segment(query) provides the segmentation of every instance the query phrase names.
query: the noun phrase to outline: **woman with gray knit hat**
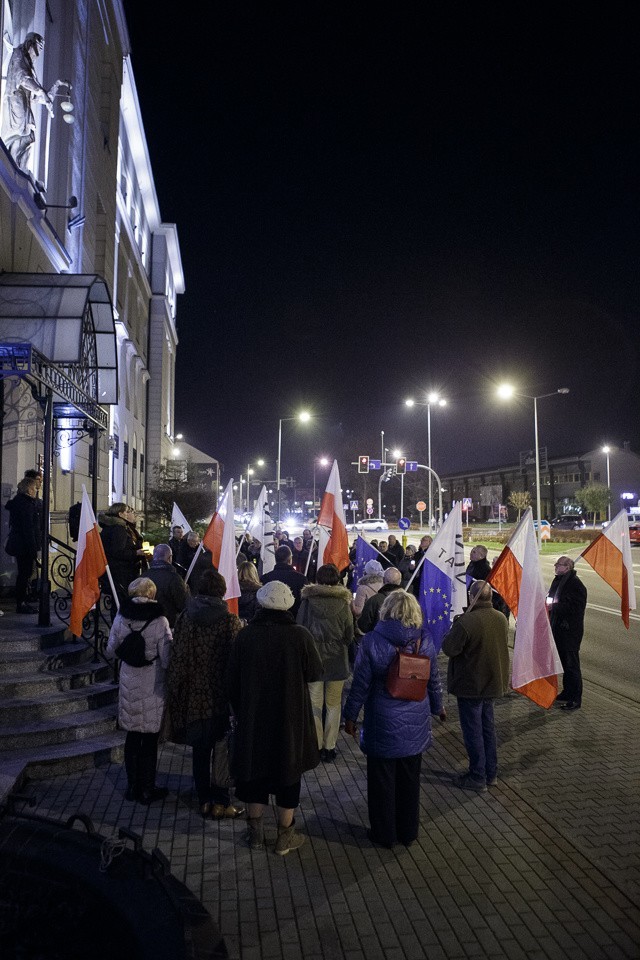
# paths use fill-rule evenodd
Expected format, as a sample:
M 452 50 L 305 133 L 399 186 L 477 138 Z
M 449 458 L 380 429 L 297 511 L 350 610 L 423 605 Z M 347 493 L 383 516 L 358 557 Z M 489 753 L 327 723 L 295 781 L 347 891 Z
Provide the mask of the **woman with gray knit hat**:
M 232 650 L 229 665 L 229 697 L 236 719 L 232 766 L 236 782 L 236 796 L 248 805 L 248 838 L 251 849 L 258 850 L 264 847 L 263 815 L 270 795 L 274 795 L 278 811 L 277 839 L 274 852 L 282 856 L 301 846 L 305 838 L 295 831 L 294 811 L 299 802 L 302 773 L 319 765 L 319 754 L 308 685 L 321 679 L 323 672 L 312 636 L 307 629 L 296 624 L 290 611 L 294 601 L 293 593 L 286 584 L 275 580 L 259 588 L 257 599 L 260 608 L 250 623 L 239 634 Z

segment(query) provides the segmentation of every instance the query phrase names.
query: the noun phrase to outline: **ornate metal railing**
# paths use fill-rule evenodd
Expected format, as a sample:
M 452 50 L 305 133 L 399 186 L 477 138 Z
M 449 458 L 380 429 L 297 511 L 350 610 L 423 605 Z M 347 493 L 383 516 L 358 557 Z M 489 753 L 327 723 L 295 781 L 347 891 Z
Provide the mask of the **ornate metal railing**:
M 75 568 L 76 550 L 50 534 L 49 542 L 57 551 L 50 563 L 51 597 L 53 611 L 58 620 L 68 627 L 70 618 L 72 590 Z M 100 659 L 112 666 L 117 680 L 117 667 L 115 662 L 108 659 L 105 653 L 111 627 L 114 602 L 111 595 L 102 593 L 98 605 L 84 618 L 82 638 L 92 645 L 96 660 Z

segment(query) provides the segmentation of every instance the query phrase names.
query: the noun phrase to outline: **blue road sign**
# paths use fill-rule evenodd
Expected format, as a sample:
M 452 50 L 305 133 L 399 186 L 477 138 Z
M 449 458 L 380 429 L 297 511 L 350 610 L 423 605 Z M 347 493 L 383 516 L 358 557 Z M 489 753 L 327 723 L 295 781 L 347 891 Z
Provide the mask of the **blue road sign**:
M 414 461 L 407 461 L 406 464 L 406 471 L 409 472 L 416 472 L 418 468 L 418 462 Z
M 403 517 L 399 519 L 398 524 L 399 529 L 406 530 L 410 528 L 411 522 L 409 518 Z
M 369 462 L 369 466 L 370 470 L 380 470 L 381 468 L 381 461 L 379 460 L 371 459 L 370 457 Z

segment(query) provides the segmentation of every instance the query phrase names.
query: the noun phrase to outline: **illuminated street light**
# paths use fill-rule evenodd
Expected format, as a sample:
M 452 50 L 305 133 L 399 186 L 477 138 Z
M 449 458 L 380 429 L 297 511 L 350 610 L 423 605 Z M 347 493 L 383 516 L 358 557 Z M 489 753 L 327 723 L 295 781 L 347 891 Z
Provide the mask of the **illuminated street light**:
M 569 394 L 569 388 L 559 388 L 553 392 L 537 396 L 531 396 L 517 393 L 514 386 L 510 384 L 502 384 L 497 389 L 497 394 L 499 398 L 508 400 L 514 397 L 519 397 L 525 399 L 533 400 L 534 406 L 534 427 L 535 449 L 536 487 L 537 538 L 539 551 L 542 545 L 541 532 L 541 505 L 540 482 L 540 466 L 538 428 L 537 400 L 561 394 Z
M 418 404 L 427 407 L 428 445 L 428 472 L 429 476 L 428 481 L 428 505 L 429 515 L 428 522 L 430 530 L 433 513 L 432 465 L 431 450 L 431 407 L 436 406 L 443 407 L 447 405 L 447 400 L 434 390 L 427 395 L 427 400 Z M 412 398 L 405 400 L 405 405 L 412 407 L 416 405 L 416 401 Z M 442 522 L 442 517 L 440 517 L 438 522 Z
M 311 419 L 311 414 L 307 411 L 302 411 L 293 417 L 279 418 L 278 443 L 277 468 L 277 479 L 276 483 L 278 507 L 278 523 L 280 522 L 281 516 L 281 454 L 282 432 L 282 422 L 297 420 L 302 423 L 308 423 Z

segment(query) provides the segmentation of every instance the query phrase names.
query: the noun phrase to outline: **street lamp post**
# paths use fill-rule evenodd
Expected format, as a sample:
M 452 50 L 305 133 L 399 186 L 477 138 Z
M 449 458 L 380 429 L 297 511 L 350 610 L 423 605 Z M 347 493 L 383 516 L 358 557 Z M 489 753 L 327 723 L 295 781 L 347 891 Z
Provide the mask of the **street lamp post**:
M 313 465 L 313 506 L 314 520 L 316 516 L 316 464 L 324 467 L 328 466 L 329 462 L 328 458 L 324 457 L 319 458 L 314 458 Z
M 504 399 L 509 399 L 516 396 L 526 399 L 533 400 L 534 406 L 534 430 L 535 452 L 536 490 L 536 508 L 538 549 L 541 550 L 542 541 L 541 534 L 541 502 L 540 479 L 540 466 L 539 445 L 538 424 L 537 401 L 552 396 L 559 394 L 569 394 L 569 388 L 559 388 L 553 392 L 537 396 L 532 396 L 521 394 L 516 392 L 514 387 L 508 384 L 503 384 L 497 390 L 498 396 Z
M 276 482 L 277 488 L 278 522 L 280 524 L 281 516 L 281 455 L 282 433 L 282 423 L 288 421 L 297 420 L 303 423 L 307 423 L 311 418 L 311 414 L 306 411 L 302 411 L 297 415 L 293 417 L 279 418 L 278 442 L 277 463 L 277 478 Z
M 431 408 L 433 404 L 442 407 L 446 406 L 447 401 L 436 392 L 432 392 L 428 394 L 426 402 L 420 402 L 419 405 L 426 406 L 427 410 L 428 448 L 428 466 L 429 470 L 428 485 L 428 509 L 429 513 L 428 517 L 429 531 L 432 527 L 433 507 L 432 470 L 431 435 Z M 416 405 L 416 401 L 410 398 L 405 401 L 406 406 L 412 407 Z
M 611 449 L 609 445 L 602 446 L 602 451 L 606 456 L 607 484 L 608 489 L 610 494 L 611 481 L 610 480 L 610 457 Z M 609 523 L 611 520 L 611 501 L 610 498 L 607 507 L 607 519 Z

